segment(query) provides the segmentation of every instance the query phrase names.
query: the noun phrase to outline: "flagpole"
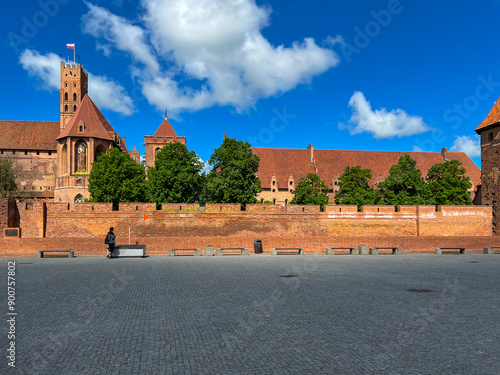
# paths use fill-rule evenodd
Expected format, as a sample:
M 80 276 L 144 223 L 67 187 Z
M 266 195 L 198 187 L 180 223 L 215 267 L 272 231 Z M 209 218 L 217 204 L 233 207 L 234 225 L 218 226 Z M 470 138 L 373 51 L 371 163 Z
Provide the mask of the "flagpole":
M 76 44 L 74 44 L 74 49 L 73 47 L 74 53 L 74 64 L 76 67 Z

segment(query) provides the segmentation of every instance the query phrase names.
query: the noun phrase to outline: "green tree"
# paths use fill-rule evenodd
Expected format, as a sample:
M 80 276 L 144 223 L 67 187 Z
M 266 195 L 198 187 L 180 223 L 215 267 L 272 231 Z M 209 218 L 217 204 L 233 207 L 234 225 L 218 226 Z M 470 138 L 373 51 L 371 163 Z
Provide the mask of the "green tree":
M 243 207 L 248 203 L 257 203 L 256 196 L 262 191 L 260 181 L 255 175 L 259 166 L 259 157 L 253 154 L 249 143 L 229 138 L 225 138 L 221 146 L 215 150 L 209 160 L 209 164 L 213 167 L 207 176 L 204 194 L 204 201 L 212 203 L 240 203 Z
M 368 205 L 377 203 L 379 193 L 372 188 L 369 183 L 372 177 L 371 169 L 363 169 L 359 166 L 352 167 L 347 166 L 342 174 L 339 178 L 339 189 L 335 195 L 335 200 L 336 204 L 353 204 L 358 205 L 358 209 L 363 205 Z
M 379 184 L 379 188 L 381 196 L 381 203 L 393 205 L 397 206 L 402 205 L 421 205 L 429 203 L 430 194 L 429 189 L 420 171 L 416 167 L 417 162 L 407 154 L 400 157 L 399 162 L 391 167 L 388 178 Z
M 204 165 L 197 154 L 193 151 L 189 151 L 185 145 L 178 142 L 174 142 L 169 144 L 161 149 L 158 153 L 155 160 L 154 166 L 149 168 L 147 172 L 147 194 L 149 202 L 154 202 L 158 204 L 165 203 L 190 203 L 199 202 L 201 193 L 203 188 L 204 175 L 200 175 Z
M 92 165 L 92 169 L 89 175 L 89 191 L 91 196 L 90 201 L 97 202 L 112 202 L 115 209 L 118 207 L 118 203 L 123 202 L 144 202 L 146 197 L 146 193 L 145 171 L 143 166 L 137 163 L 127 154 L 123 153 L 116 148 L 112 148 L 106 154 L 102 154 Z
M 426 180 L 427 180 L 432 198 L 432 204 L 441 205 L 472 205 L 472 200 L 470 194 L 467 190 L 472 187 L 469 177 L 465 176 L 466 170 L 462 167 L 462 163 L 457 160 L 452 160 L 442 163 L 436 164 L 429 169 Z
M 2 158 L 0 161 L 0 198 L 10 198 L 14 196 L 18 191 L 17 186 L 15 181 L 18 176 L 18 170 L 15 165 L 10 159 Z
M 320 205 L 322 210 L 325 204 L 328 204 L 329 199 L 327 194 L 329 190 L 329 188 L 325 182 L 321 180 L 319 176 L 313 173 L 309 173 L 305 178 L 301 178 L 298 183 L 295 190 L 293 191 L 294 197 L 290 203 L 293 204 Z

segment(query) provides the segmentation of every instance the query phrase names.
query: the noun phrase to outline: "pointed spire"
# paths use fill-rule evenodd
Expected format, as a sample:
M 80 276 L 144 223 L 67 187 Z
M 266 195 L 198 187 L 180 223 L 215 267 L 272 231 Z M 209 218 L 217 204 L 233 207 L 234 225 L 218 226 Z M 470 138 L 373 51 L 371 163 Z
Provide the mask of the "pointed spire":
M 168 119 L 167 114 L 167 108 L 165 108 L 165 119 Z
M 226 134 L 224 131 L 223 137 L 224 141 L 226 138 Z

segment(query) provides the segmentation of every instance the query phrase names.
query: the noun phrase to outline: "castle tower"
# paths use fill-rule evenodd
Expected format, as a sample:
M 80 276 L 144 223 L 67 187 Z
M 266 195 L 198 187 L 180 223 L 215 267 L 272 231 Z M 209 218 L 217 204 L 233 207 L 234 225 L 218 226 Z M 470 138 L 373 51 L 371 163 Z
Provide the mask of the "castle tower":
M 88 92 L 88 74 L 83 69 L 80 63 L 75 64 L 66 64 L 63 60 L 60 64 L 60 76 L 61 80 L 60 91 L 60 130 L 62 131 L 67 125 L 75 113 L 77 108 L 85 96 Z
M 170 143 L 177 142 L 182 144 L 186 144 L 186 138 L 178 136 L 169 122 L 167 118 L 167 114 L 165 110 L 165 116 L 164 120 L 159 127 L 153 136 L 144 136 L 145 142 L 144 144 L 145 148 L 145 157 L 146 167 L 154 166 L 154 162 L 156 158 L 156 154 L 160 151 L 160 149 Z
M 499 98 L 484 121 L 475 129 L 476 133 L 480 135 L 481 143 L 481 200 L 479 204 L 492 206 L 493 212 L 493 231 L 494 235 L 500 235 L 500 180 L 499 182 L 500 173 L 500 98 Z

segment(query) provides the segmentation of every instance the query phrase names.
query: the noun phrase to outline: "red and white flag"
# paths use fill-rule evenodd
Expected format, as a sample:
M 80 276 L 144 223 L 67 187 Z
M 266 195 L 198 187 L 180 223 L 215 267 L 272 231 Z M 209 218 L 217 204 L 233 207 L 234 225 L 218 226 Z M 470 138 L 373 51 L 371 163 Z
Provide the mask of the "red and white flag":
M 75 49 L 75 43 L 71 44 L 67 44 L 67 48 L 70 49 Z

